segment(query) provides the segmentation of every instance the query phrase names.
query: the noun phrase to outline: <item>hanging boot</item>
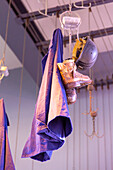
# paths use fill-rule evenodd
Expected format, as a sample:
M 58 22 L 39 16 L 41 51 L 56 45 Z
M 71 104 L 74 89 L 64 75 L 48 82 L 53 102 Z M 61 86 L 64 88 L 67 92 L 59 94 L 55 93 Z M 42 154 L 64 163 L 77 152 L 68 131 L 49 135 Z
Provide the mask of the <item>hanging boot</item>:
M 82 74 L 76 71 L 77 67 L 76 68 L 76 64 L 75 64 L 73 59 L 66 59 L 68 60 L 64 60 L 63 63 L 59 63 L 57 64 L 60 71 L 61 77 L 62 75 L 63 82 L 66 88 L 70 88 L 70 89 L 78 87 L 81 88 L 81 87 L 86 85 L 91 84 L 92 80 L 89 77 Z

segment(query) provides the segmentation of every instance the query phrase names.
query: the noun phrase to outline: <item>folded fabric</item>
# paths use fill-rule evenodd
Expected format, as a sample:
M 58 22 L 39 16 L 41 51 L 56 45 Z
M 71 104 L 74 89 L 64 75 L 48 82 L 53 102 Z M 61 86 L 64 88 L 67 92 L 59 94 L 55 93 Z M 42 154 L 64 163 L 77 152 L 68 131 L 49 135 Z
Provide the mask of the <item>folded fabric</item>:
M 4 100 L 2 99 L 0 99 L 0 170 L 15 170 L 15 167 L 13 162 L 11 153 L 9 144 L 8 137 L 7 127 L 9 124 L 8 118 L 5 111 Z
M 60 29 L 56 29 L 53 34 L 53 37 L 50 44 L 51 44 L 48 52 L 42 61 L 43 75 L 36 106 L 34 117 L 32 124 L 31 134 L 25 145 L 24 149 L 23 150 L 22 157 L 30 157 L 37 160 L 41 161 L 45 161 L 50 159 L 52 154 L 52 151 L 58 149 L 62 146 L 64 142 L 66 137 L 72 132 L 72 125 L 69 113 L 65 89 L 58 69 L 57 64 L 63 62 L 63 39 L 62 34 Z

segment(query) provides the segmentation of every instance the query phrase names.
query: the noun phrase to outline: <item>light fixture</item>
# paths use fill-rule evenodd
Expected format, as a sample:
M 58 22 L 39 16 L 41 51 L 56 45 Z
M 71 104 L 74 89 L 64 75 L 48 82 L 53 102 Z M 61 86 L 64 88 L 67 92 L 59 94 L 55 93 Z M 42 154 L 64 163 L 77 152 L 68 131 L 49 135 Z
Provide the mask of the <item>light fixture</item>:
M 7 77 L 9 75 L 8 68 L 7 66 L 2 65 L 3 62 L 1 58 L 0 63 L 0 83 L 4 76 Z

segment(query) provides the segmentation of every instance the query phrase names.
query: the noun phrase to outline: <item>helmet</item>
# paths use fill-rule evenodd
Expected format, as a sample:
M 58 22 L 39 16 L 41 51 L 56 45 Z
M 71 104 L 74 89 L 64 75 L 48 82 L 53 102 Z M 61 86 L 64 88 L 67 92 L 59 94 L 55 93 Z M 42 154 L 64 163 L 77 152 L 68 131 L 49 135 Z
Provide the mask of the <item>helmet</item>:
M 98 51 L 96 46 L 95 44 L 90 38 L 86 37 L 82 39 L 81 37 L 79 40 L 77 38 L 75 45 L 73 49 L 72 57 L 74 60 L 78 68 L 85 70 L 91 68 L 94 64 L 96 60 L 98 55 Z

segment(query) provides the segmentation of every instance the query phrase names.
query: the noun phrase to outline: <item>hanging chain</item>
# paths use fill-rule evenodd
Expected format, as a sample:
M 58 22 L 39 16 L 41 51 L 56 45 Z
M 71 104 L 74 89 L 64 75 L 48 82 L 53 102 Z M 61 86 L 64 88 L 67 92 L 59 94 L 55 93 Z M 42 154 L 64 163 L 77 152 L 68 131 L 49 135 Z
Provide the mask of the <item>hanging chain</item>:
M 71 11 L 72 6 L 70 2 L 69 6 L 69 10 L 71 13 Z
M 82 1 L 82 7 L 84 5 L 83 2 L 83 0 Z
M 90 103 L 90 114 L 92 110 L 92 91 L 89 91 L 89 95 Z
M 92 90 L 94 89 L 93 85 L 88 85 L 89 94 L 90 102 L 90 112 L 86 114 L 90 114 L 91 118 L 92 116 L 93 126 L 93 130 L 91 135 L 88 135 L 85 131 L 86 136 L 88 136 L 91 140 L 95 135 L 97 138 L 101 138 L 105 135 L 99 136 L 98 135 L 98 131 L 96 134 L 95 127 L 95 118 L 97 115 L 97 110 L 95 111 L 92 110 Z
M 3 66 L 5 62 L 5 57 L 6 49 L 7 39 L 8 33 L 9 19 L 11 6 L 12 0 L 9 1 L 8 13 L 7 18 L 6 27 L 5 38 L 5 42 L 3 54 L 2 62 Z
M 47 15 L 48 4 L 48 0 L 46 0 L 45 3 L 45 15 Z
M 20 117 L 20 113 L 21 103 L 22 89 L 23 76 L 24 66 L 25 51 L 26 41 L 26 30 L 28 26 L 28 21 L 27 19 L 25 23 L 24 36 L 23 50 L 22 59 L 22 69 L 21 73 L 20 86 L 19 102 L 18 115 L 17 123 L 16 134 L 16 140 L 15 149 L 14 162 L 16 164 L 17 148 L 18 142 L 18 135 L 19 129 L 19 125 L 20 119 L 19 121 Z

